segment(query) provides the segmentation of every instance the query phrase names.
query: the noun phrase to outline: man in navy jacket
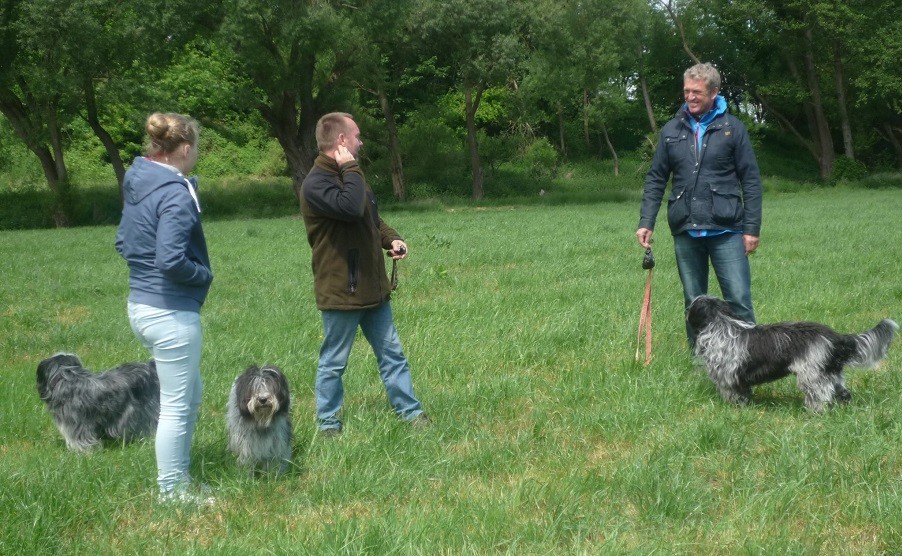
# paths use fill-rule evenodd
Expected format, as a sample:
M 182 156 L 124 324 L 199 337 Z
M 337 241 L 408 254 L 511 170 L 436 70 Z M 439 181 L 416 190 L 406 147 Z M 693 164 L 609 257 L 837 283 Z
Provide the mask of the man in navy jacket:
M 719 95 L 721 80 L 718 70 L 709 64 L 697 64 L 684 72 L 684 104 L 674 118 L 663 127 L 658 145 L 645 181 L 637 237 L 643 247 L 650 246 L 656 218 L 669 180 L 673 183 L 668 201 L 667 218 L 674 240 L 677 264 L 683 288 L 686 308 L 696 296 L 707 294 L 709 261 L 715 272 L 724 298 L 740 319 L 755 323 L 751 297 L 751 278 L 748 256 L 758 248 L 762 214 L 762 189 L 759 171 L 747 130 L 740 120 L 728 113 L 725 99 Z M 690 345 L 694 345 L 696 332 L 687 325 L 687 335 Z

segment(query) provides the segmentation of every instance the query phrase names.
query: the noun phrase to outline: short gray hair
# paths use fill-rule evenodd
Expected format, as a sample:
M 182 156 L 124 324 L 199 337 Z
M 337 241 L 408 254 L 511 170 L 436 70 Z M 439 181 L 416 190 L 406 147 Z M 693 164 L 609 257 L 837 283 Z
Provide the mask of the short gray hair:
M 721 77 L 719 72 L 711 63 L 699 63 L 687 69 L 684 73 L 684 79 L 697 80 L 702 80 L 707 84 L 709 93 L 715 89 L 720 89 L 721 83 Z

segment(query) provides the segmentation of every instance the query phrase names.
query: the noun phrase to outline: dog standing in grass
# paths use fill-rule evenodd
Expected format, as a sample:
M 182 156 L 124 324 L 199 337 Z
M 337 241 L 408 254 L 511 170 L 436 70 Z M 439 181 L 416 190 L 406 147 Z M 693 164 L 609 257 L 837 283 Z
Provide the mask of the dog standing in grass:
M 848 403 L 852 394 L 845 388 L 844 367 L 875 368 L 884 358 L 900 325 L 887 318 L 867 332 L 859 334 L 841 334 L 822 324 L 810 322 L 786 322 L 767 325 L 756 325 L 739 320 L 724 300 L 701 295 L 693 300 L 687 310 L 687 321 L 697 334 L 695 347 L 696 355 L 703 359 L 709 376 L 725 401 L 744 405 L 750 401 L 753 386 L 782 378 L 790 374 L 796 375 L 798 387 L 805 395 L 805 405 L 809 410 L 820 412 L 833 402 Z
M 277 366 L 250 366 L 234 381 L 228 400 L 226 416 L 227 421 L 228 447 L 237 457 L 240 464 L 248 467 L 252 477 L 259 468 L 265 472 L 275 471 L 279 474 L 286 472 L 291 461 L 293 433 L 290 412 L 290 392 L 286 377 Z
M 158 377 L 154 361 L 147 363 L 127 363 L 104 372 L 94 373 L 85 368 L 77 354 L 59 353 L 40 362 L 36 374 L 37 388 L 68 448 L 77 452 L 87 452 L 99 447 L 104 439 L 131 440 L 154 435 L 157 427 L 160 408 L 160 390 Z

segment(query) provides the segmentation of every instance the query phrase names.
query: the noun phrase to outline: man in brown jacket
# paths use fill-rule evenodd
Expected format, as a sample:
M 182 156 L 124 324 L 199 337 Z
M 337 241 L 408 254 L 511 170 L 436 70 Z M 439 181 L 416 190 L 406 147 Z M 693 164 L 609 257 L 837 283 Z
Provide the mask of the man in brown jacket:
M 342 431 L 342 423 L 339 418 L 344 393 L 342 380 L 358 326 L 373 349 L 390 404 L 399 417 L 417 427 L 429 426 L 430 422 L 414 393 L 409 366 L 394 325 L 390 302 L 391 285 L 386 274 L 382 250 L 396 260 L 407 257 L 407 245 L 400 236 L 379 217 L 375 195 L 367 185 L 356 158 L 362 144 L 359 128 L 349 113 L 329 113 L 317 122 L 316 133 L 319 154 L 302 185 L 301 209 L 312 251 L 312 265 L 316 303 L 323 317 L 324 332 L 315 385 L 317 419 L 321 435 L 336 436 Z

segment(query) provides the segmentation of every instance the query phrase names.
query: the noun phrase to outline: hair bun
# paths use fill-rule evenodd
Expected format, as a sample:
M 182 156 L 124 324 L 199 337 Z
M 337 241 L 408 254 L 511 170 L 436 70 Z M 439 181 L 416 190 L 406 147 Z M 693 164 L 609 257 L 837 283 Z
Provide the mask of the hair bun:
M 199 127 L 196 121 L 189 117 L 175 113 L 165 113 L 157 112 L 148 116 L 145 127 L 150 143 L 147 149 L 147 154 L 153 156 L 162 153 L 171 153 L 180 145 L 186 143 L 195 145 L 199 134 Z

